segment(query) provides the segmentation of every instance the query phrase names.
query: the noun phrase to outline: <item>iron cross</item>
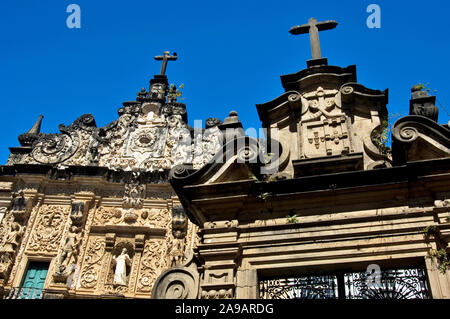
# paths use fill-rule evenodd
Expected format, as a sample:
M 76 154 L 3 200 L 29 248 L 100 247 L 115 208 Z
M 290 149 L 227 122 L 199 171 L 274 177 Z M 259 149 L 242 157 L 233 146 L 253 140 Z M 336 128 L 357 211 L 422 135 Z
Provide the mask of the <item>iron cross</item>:
M 308 23 L 308 24 L 296 26 L 292 27 L 289 32 L 294 35 L 305 34 L 309 32 L 311 45 L 312 58 L 313 60 L 322 58 L 321 53 L 320 43 L 319 36 L 319 31 L 322 31 L 334 29 L 339 24 L 335 21 L 331 20 L 322 22 L 317 22 L 316 18 L 311 18 Z
M 173 60 L 173 61 L 177 60 L 177 55 L 175 51 L 172 57 L 169 51 L 164 51 L 164 52 L 163 56 L 155 56 L 154 59 L 158 61 L 163 60 L 161 68 L 160 75 L 165 75 L 166 70 L 168 61 Z

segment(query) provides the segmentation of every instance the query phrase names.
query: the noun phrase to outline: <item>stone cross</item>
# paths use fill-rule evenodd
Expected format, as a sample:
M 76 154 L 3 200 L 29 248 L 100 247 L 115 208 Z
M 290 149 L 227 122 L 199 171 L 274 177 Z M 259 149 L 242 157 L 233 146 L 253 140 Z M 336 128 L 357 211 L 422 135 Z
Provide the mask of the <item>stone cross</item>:
M 161 68 L 160 75 L 165 75 L 166 70 L 168 61 L 173 60 L 173 61 L 177 60 L 177 55 L 175 51 L 172 57 L 169 51 L 164 51 L 164 55 L 162 56 L 155 56 L 154 59 L 158 61 L 163 60 Z
M 309 33 L 310 37 L 312 57 L 312 60 L 321 59 L 321 52 L 319 36 L 319 31 L 322 31 L 334 29 L 339 24 L 335 21 L 331 20 L 322 22 L 317 22 L 316 18 L 311 18 L 307 24 L 303 25 L 295 26 L 290 29 L 290 33 L 294 35 L 304 34 Z

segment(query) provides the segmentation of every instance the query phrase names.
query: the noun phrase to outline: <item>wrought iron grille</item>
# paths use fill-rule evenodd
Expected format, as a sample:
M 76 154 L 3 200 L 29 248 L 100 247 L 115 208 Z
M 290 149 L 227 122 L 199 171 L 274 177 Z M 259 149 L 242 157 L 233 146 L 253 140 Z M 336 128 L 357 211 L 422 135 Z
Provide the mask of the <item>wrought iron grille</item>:
M 43 293 L 42 289 L 31 288 L 23 287 L 16 287 L 11 289 L 9 293 L 6 297 L 5 299 L 42 299 L 43 297 Z
M 399 270 L 392 270 L 382 271 L 379 277 L 379 282 L 376 282 L 375 277 L 369 273 L 364 272 L 356 273 L 348 273 L 344 275 L 345 289 L 346 298 L 351 299 L 429 299 L 427 282 L 425 272 L 421 269 L 401 269 Z
M 260 281 L 260 298 L 265 299 L 377 299 L 429 299 L 428 287 L 425 272 L 421 269 L 401 269 L 399 270 L 390 270 L 382 271 L 376 282 L 370 280 L 374 278 L 372 273 L 360 272 L 348 273 L 333 275 L 305 276 L 293 278 L 285 278 Z
M 264 299 L 336 299 L 338 295 L 337 276 L 306 276 L 302 277 L 260 281 L 260 297 Z

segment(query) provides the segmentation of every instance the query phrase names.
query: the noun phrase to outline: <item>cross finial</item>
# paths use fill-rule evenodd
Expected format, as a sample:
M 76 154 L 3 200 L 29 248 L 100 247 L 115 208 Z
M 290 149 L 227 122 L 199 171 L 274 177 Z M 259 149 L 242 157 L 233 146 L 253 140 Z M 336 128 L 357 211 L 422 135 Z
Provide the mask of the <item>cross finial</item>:
M 322 58 L 321 53 L 320 43 L 319 36 L 319 31 L 322 31 L 334 29 L 339 24 L 335 21 L 331 20 L 322 22 L 317 22 L 316 18 L 310 18 L 308 24 L 303 25 L 295 26 L 290 29 L 290 33 L 294 35 L 304 34 L 309 33 L 310 37 L 312 57 L 313 60 L 320 59 Z
M 161 68 L 160 75 L 165 75 L 166 70 L 168 61 L 173 60 L 173 61 L 177 60 L 177 55 L 175 51 L 173 54 L 173 56 L 171 56 L 169 51 L 164 51 L 164 52 L 163 56 L 154 56 L 155 60 L 163 60 Z

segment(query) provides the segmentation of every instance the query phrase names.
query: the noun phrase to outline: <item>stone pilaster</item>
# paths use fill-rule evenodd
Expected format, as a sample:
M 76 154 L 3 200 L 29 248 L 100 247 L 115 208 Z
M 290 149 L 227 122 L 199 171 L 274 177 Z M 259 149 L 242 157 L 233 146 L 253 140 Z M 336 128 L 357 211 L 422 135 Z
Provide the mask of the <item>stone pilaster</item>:
M 445 274 L 440 271 L 438 261 L 434 258 L 425 257 L 425 262 L 428 280 L 430 285 L 431 297 L 434 299 L 450 299 L 450 277 L 448 270 Z
M 236 299 L 258 299 L 258 280 L 257 271 L 254 269 L 243 269 L 237 271 L 236 295 Z
M 236 283 L 236 272 L 238 263 L 238 259 L 242 249 L 239 243 L 234 242 L 229 243 L 213 244 L 204 244 L 198 246 L 198 254 L 203 263 L 204 273 L 203 279 L 200 285 L 201 289 L 200 298 L 205 299 L 227 299 L 235 297 Z

